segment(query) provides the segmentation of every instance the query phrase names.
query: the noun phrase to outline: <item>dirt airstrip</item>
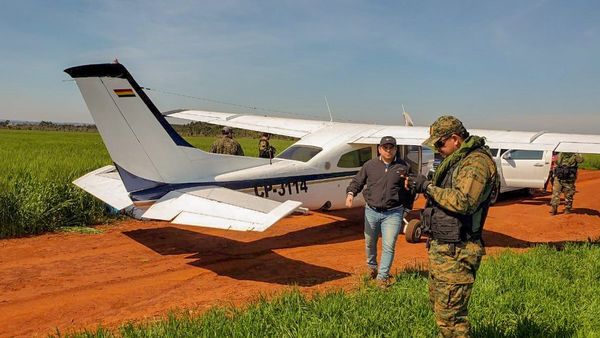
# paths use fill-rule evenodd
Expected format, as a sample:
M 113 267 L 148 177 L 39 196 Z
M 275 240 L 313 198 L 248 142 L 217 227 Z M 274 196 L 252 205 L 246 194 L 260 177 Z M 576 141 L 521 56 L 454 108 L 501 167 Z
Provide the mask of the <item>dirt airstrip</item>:
M 93 329 L 99 325 L 115 327 L 124 322 L 156 318 L 178 308 L 189 308 L 199 312 L 215 305 L 247 303 L 261 294 L 273 294 L 295 285 L 305 292 L 321 291 L 338 288 L 351 289 L 357 286 L 363 271 L 364 251 L 362 229 L 362 208 L 349 210 L 288 217 L 263 233 L 244 233 L 174 225 L 162 222 L 125 221 L 114 225 L 99 227 L 105 232 L 94 235 L 72 234 L 50 234 L 35 237 L 0 241 L 0 336 L 44 336 L 58 329 L 62 332 L 86 328 Z M 507 196 L 491 209 L 484 234 L 489 253 L 493 254 L 508 248 L 526 248 L 537 243 L 572 241 L 584 241 L 600 237 L 600 171 L 580 171 L 573 214 L 550 217 L 548 212 L 550 195 L 541 193 L 534 197 L 517 194 Z M 408 244 L 400 237 L 393 268 L 399 269 L 408 264 L 425 263 L 426 254 L 424 243 Z

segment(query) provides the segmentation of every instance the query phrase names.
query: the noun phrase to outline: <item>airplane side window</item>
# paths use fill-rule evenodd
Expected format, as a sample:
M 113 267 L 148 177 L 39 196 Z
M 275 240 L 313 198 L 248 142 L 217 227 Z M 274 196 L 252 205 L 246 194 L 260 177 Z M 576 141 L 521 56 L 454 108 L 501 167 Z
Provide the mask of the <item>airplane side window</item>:
M 311 146 L 297 145 L 296 146 L 292 146 L 288 148 L 278 155 L 277 158 L 287 159 L 292 160 L 307 162 L 320 152 L 323 148 Z
M 343 168 L 355 168 L 360 167 L 369 160 L 371 159 L 372 155 L 371 147 L 367 147 L 351 151 L 341 156 L 337 164 L 338 167 Z
M 514 160 L 541 160 L 543 157 L 543 151 L 531 150 L 513 150 L 511 153 L 511 158 Z

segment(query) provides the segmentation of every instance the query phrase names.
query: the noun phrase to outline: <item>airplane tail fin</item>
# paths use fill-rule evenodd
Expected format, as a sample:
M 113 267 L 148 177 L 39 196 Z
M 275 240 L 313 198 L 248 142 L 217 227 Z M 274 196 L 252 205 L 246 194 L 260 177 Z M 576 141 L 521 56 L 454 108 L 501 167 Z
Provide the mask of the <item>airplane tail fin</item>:
M 261 159 L 207 153 L 195 148 L 182 138 L 167 121 L 123 65 L 117 63 L 84 65 L 70 68 L 65 70 L 76 82 L 112 159 L 116 166 L 128 192 L 143 190 L 170 183 L 184 183 L 209 180 L 219 174 L 262 164 Z

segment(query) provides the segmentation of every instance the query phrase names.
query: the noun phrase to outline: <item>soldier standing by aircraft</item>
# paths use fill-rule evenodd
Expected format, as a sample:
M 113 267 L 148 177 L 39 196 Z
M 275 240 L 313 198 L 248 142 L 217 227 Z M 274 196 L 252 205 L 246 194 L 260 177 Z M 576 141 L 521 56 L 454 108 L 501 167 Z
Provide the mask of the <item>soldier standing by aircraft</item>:
M 406 195 L 410 193 L 407 187 L 406 175 L 408 170 L 407 164 L 396 156 L 397 151 L 396 138 L 389 136 L 381 138 L 378 148 L 380 156 L 370 160 L 365 163 L 346 189 L 347 193 L 345 205 L 351 208 L 355 196 L 362 191 L 363 187 L 367 186 L 363 194 L 366 202 L 364 232 L 366 248 L 367 264 L 370 271 L 370 277 L 376 280 L 380 287 L 390 286 L 391 280 L 389 272 L 394 258 L 396 240 L 401 229 L 404 211 L 402 201 L 407 200 Z M 382 238 L 382 251 L 379 269 L 377 262 L 377 242 L 380 234 Z
M 551 214 L 556 215 L 558 210 L 558 206 L 560 203 L 560 197 L 561 191 L 565 196 L 565 208 L 564 213 L 567 214 L 571 213 L 575 191 L 575 182 L 577 175 L 578 164 L 583 162 L 582 156 L 578 154 L 565 152 L 559 154 L 556 164 L 553 170 L 553 175 L 554 179 L 553 184 L 553 190 L 551 202 Z
M 270 145 L 269 141 L 270 137 L 270 133 L 263 133 L 258 143 L 259 153 L 258 153 L 260 158 L 268 158 L 270 159 L 274 157 L 276 150 L 273 146 Z
M 211 153 L 227 154 L 232 155 L 244 156 L 243 150 L 241 146 L 237 140 L 233 139 L 233 130 L 227 126 L 222 128 L 222 136 L 215 140 L 211 147 Z
M 460 120 L 452 116 L 441 116 L 430 126 L 430 137 L 423 143 L 441 153 L 445 157 L 435 172 L 431 181 L 420 175 L 409 182 L 416 192 L 423 193 L 428 200 L 421 217 L 425 232 L 429 234 L 428 246 L 429 266 L 429 294 L 435 317 L 441 336 L 446 337 L 465 337 L 470 335 L 470 325 L 468 321 L 468 304 L 476 274 L 485 251 L 481 236 L 497 174 L 496 166 L 489 149 L 485 144 L 485 140 L 477 135 L 470 136 Z

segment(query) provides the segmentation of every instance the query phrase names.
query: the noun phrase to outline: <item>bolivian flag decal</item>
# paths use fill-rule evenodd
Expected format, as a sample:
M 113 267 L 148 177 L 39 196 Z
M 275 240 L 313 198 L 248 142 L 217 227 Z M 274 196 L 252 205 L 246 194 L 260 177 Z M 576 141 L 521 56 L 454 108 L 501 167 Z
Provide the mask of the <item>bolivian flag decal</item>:
M 115 94 L 119 97 L 135 97 L 134 91 L 131 89 L 114 89 Z

